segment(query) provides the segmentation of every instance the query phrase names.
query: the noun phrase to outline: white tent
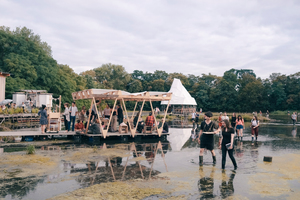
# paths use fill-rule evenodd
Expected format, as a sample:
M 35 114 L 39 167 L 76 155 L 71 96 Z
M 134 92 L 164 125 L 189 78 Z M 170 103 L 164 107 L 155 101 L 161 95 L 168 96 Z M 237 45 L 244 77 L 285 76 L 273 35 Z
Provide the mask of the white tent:
M 170 100 L 170 105 L 197 105 L 197 104 L 194 98 L 193 98 L 182 84 L 180 80 L 181 79 L 178 79 L 174 78 L 172 85 L 169 91 L 169 93 L 172 93 L 171 102 Z M 168 103 L 168 101 L 163 101 L 162 100 L 161 105 L 167 105 Z

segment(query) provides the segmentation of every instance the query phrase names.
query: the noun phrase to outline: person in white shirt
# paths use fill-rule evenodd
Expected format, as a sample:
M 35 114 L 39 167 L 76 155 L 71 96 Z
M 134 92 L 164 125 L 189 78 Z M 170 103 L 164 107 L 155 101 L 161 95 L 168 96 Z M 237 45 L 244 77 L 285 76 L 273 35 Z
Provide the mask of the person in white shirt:
M 104 108 L 103 114 L 105 118 L 110 118 L 111 110 L 108 104 L 107 103 L 105 110 Z
M 221 116 L 222 121 L 227 120 L 229 121 L 229 117 L 228 117 L 226 112 L 225 111 L 222 117 Z
M 297 120 L 297 115 L 295 111 L 291 116 L 293 123 L 293 125 L 295 125 Z
M 254 133 L 256 137 L 256 142 L 257 140 L 258 134 L 259 120 L 258 121 L 257 116 L 254 115 L 252 120 L 251 121 L 251 128 L 252 140 L 252 144 L 253 146 L 254 138 Z
M 75 102 L 72 102 L 72 106 L 69 108 L 70 116 L 70 126 L 72 122 L 72 131 L 74 131 L 75 127 L 75 123 L 76 115 L 78 114 L 78 110 L 76 106 Z

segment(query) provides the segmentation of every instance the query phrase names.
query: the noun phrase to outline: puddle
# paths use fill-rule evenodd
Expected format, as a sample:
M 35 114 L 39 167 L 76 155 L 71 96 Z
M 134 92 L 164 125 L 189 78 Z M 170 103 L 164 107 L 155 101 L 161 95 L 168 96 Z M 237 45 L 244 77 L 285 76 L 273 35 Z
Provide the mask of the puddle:
M 234 155 L 238 164 L 238 169 L 234 171 L 230 159 L 226 158 L 226 171 L 221 171 L 221 151 L 215 147 L 217 161 L 217 165 L 213 166 L 210 152 L 204 153 L 204 167 L 198 167 L 199 144 L 191 139 L 191 128 L 170 128 L 170 135 L 167 142 L 153 141 L 145 141 L 137 143 L 102 143 L 94 145 L 61 140 L 57 141 L 35 142 L 30 143 L 36 146 L 36 155 L 26 155 L 25 149 L 29 143 L 12 144 L 0 144 L 2 151 L 0 155 L 0 198 L 7 199 L 137 199 L 283 199 L 294 199 L 300 191 L 300 128 L 288 125 L 275 123 L 277 124 L 268 123 L 262 124 L 259 131 L 258 141 L 252 145 L 250 131 L 247 127 L 244 133 L 243 141 L 237 141 Z M 263 162 L 263 156 L 273 156 L 273 162 L 269 163 Z

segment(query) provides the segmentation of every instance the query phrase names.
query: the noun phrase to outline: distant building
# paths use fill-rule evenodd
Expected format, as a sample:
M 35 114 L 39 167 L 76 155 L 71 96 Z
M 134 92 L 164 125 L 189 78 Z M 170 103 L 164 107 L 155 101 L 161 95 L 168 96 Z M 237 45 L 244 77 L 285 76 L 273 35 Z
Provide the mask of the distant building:
M 0 72 L 0 102 L 4 100 L 5 98 L 5 89 L 6 81 L 6 77 L 10 76 L 10 74 L 5 72 Z

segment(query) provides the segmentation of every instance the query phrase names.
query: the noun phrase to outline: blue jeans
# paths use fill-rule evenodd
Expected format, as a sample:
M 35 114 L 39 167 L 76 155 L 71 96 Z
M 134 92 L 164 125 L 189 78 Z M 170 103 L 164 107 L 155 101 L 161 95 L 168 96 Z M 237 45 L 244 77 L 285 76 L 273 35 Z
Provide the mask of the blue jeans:
M 75 122 L 76 116 L 70 116 L 69 129 L 70 131 L 70 126 L 72 122 L 72 131 L 74 131 L 75 127 Z

